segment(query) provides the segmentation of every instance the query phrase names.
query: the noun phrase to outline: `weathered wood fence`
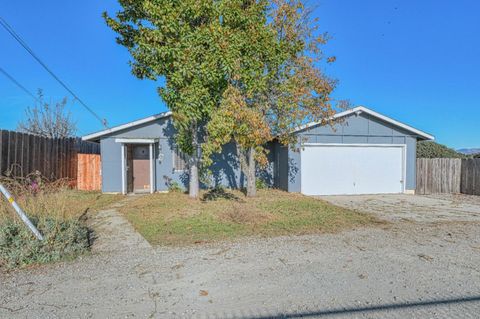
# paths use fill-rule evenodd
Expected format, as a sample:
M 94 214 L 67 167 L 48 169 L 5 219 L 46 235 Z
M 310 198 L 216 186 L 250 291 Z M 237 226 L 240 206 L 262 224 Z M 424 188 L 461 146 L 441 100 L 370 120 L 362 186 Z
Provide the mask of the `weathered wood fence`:
M 480 159 L 470 159 L 466 160 L 451 158 L 436 158 L 432 159 L 420 158 L 417 161 L 417 182 L 416 193 L 419 194 L 457 193 L 461 193 L 475 195 L 480 195 Z
M 461 193 L 475 195 L 480 195 L 480 159 L 468 159 L 466 160 L 462 160 L 461 185 Z
M 101 190 L 101 160 L 100 155 L 96 154 L 78 154 L 77 157 L 78 164 L 77 183 L 77 189 L 82 190 Z
M 67 179 L 77 180 L 77 154 L 81 153 L 100 154 L 100 149 L 98 143 L 85 142 L 78 138 L 67 138 L 57 139 L 48 138 L 17 132 L 4 130 L 0 130 L 0 176 L 24 177 L 31 173 L 38 171 L 44 176 L 51 179 L 69 178 Z

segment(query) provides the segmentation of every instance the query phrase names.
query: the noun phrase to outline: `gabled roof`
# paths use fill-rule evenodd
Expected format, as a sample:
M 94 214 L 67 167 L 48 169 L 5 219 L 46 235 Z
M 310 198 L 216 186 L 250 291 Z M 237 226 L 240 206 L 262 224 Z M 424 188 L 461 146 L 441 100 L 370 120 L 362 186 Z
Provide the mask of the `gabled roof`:
M 94 133 L 87 135 L 82 137 L 82 140 L 87 141 L 98 141 L 102 137 L 106 135 L 126 129 L 134 127 L 140 125 L 148 123 L 153 122 L 159 119 L 168 117 L 173 114 L 169 111 L 168 112 L 164 112 L 131 122 L 110 128 Z
M 383 115 L 363 106 L 358 106 L 356 107 L 336 114 L 330 119 L 335 120 L 353 114 L 357 114 L 366 113 L 372 116 L 410 132 L 426 140 L 434 140 L 434 136 L 386 116 Z M 172 112 L 168 111 L 151 116 L 104 130 L 81 137 L 85 141 L 97 141 L 102 137 L 119 131 L 155 121 L 159 119 L 168 117 L 172 115 Z M 293 131 L 295 133 L 320 124 L 320 122 L 313 122 L 306 124 Z
M 362 106 L 358 106 L 336 114 L 330 119 L 332 120 L 339 119 L 346 116 L 353 114 L 358 114 L 365 113 L 384 121 L 391 124 L 401 128 L 414 134 L 418 136 L 423 139 L 430 140 L 434 140 L 434 136 L 398 121 L 386 116 L 376 112 L 366 107 Z M 298 132 L 320 124 L 320 122 L 312 122 L 304 125 L 295 130 L 294 132 Z

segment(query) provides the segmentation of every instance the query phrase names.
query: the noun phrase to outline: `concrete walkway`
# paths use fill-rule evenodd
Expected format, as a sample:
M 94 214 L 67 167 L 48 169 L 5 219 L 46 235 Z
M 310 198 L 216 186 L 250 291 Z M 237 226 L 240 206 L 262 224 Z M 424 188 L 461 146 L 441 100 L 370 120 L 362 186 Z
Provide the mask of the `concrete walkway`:
M 131 196 L 127 196 L 119 202 L 112 205 L 109 209 L 99 212 L 89 219 L 89 225 L 94 231 L 94 239 L 92 249 L 93 253 L 121 252 L 128 251 L 147 250 L 152 248 L 151 246 L 118 211 L 118 209 L 139 195 Z

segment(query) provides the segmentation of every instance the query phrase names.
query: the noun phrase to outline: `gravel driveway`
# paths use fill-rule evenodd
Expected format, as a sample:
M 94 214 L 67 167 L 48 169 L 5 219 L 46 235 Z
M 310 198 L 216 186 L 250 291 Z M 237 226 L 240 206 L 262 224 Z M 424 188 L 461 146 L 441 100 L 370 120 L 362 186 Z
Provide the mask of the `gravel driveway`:
M 368 212 L 372 212 L 389 221 L 398 221 L 405 220 L 421 222 L 449 222 L 453 221 L 474 222 L 480 222 L 480 196 L 464 195 L 460 194 L 422 195 L 361 195 L 319 196 L 317 197 L 337 205 L 360 211 Z
M 0 318 L 134 318 L 268 318 L 272 317 L 347 318 L 476 318 L 480 309 L 480 224 L 475 222 L 418 223 L 414 222 L 397 222 L 372 228 L 362 228 L 337 234 L 330 234 L 272 238 L 249 238 L 230 243 L 221 243 L 182 248 L 151 247 L 139 237 L 114 209 L 99 215 L 94 225 L 101 233 L 93 254 L 73 262 L 51 265 L 0 275 Z

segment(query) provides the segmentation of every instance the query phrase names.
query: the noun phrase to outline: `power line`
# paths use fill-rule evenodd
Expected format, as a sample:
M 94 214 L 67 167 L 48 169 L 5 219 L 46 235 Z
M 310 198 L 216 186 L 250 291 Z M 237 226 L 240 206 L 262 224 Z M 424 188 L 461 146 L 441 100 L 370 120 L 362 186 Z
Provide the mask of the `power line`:
M 103 119 L 96 113 L 77 96 L 73 91 L 39 58 L 27 44 L 15 31 L 1 16 L 0 18 L 0 23 L 13 38 L 33 57 L 49 74 L 77 100 L 78 100 L 83 107 L 96 118 L 101 122 L 103 126 L 107 127 L 107 123 L 106 119 Z
M 4 74 L 5 76 L 21 89 L 29 95 L 35 100 L 38 102 L 39 102 L 38 98 L 32 93 L 27 89 L 12 76 L 8 73 L 2 68 L 0 66 L 0 73 Z

